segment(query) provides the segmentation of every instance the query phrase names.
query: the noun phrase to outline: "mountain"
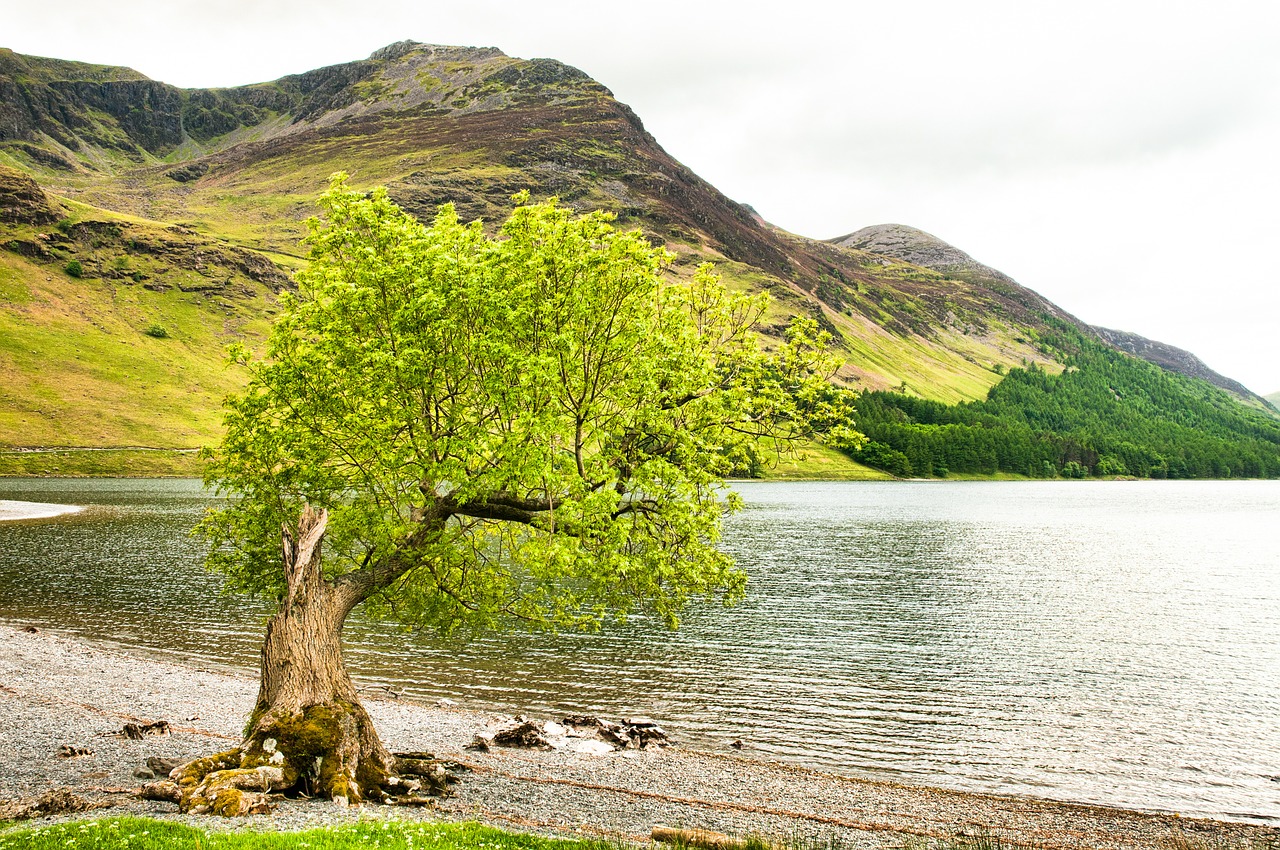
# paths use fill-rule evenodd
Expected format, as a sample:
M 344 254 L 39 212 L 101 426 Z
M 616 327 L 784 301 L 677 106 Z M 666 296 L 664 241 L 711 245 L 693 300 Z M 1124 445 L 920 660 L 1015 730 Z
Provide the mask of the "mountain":
M 1101 339 L 1119 350 L 1138 357 L 1172 372 L 1203 380 L 1242 398 L 1255 401 L 1260 405 L 1265 405 L 1267 401 L 1241 384 L 1214 371 L 1192 353 L 1168 344 L 1148 339 L 1136 334 L 1091 325 L 1091 330 Z
M 749 207 L 729 199 L 666 153 L 632 111 L 584 73 L 551 59 L 516 60 L 493 48 L 462 48 L 399 42 L 360 60 L 235 89 L 180 89 L 122 68 L 27 56 L 0 49 L 0 437 L 11 446 L 195 446 L 217 436 L 220 398 L 239 380 L 220 366 L 226 342 L 260 340 L 272 313 L 274 296 L 303 261 L 298 241 L 331 172 L 348 171 L 354 187 L 385 185 L 398 204 L 423 218 L 450 201 L 465 219 L 503 220 L 512 194 L 525 188 L 581 209 L 604 208 L 676 254 L 671 272 L 684 275 L 710 260 L 731 286 L 773 293 L 766 345 L 794 314 L 811 315 L 832 333 L 846 360 L 836 379 L 860 390 L 897 390 L 948 403 L 982 399 L 1007 371 L 1034 363 L 1051 374 L 1063 370 L 1063 356 L 1042 341 L 1057 321 L 1085 330 L 1087 326 L 1027 288 L 920 231 L 895 225 L 866 229 L 834 242 L 808 239 L 769 226 Z
M 900 224 L 885 224 L 868 227 L 830 241 L 840 246 L 907 261 L 989 289 L 1004 289 L 1024 300 L 1029 308 L 1066 321 L 1114 348 L 1154 364 L 1168 371 L 1206 381 L 1260 407 L 1265 405 L 1264 400 L 1241 384 L 1212 370 L 1192 353 L 1163 342 L 1154 341 L 1133 333 L 1087 325 L 1035 293 L 1023 287 L 1006 274 L 977 261 L 963 251 L 924 231 Z
M 988 286 L 998 285 L 1019 293 L 1033 304 L 1036 309 L 1056 313 L 1060 312 L 1057 307 L 1030 290 L 1026 290 L 1010 277 L 995 269 L 978 262 L 961 250 L 922 230 L 901 224 L 883 224 L 868 227 L 830 241 L 842 247 L 869 252 L 887 258 L 904 260 L 945 274 L 956 279 L 973 278 Z
M 1280 391 L 1268 394 L 1264 397 L 1267 402 L 1279 411 L 1280 411 Z

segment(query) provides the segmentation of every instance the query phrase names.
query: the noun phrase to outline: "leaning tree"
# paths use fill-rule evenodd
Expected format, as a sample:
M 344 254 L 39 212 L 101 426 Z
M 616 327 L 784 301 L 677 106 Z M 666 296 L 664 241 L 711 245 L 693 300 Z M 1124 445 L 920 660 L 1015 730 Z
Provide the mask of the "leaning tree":
M 309 226 L 310 262 L 282 303 L 261 360 L 239 348 L 232 358 L 250 373 L 246 391 L 227 402 L 225 437 L 210 454 L 207 481 L 231 498 L 201 526 L 212 542 L 209 561 L 234 587 L 279 599 L 262 647 L 260 691 L 239 746 L 176 771 L 183 809 L 234 813 L 248 806 L 239 789 L 298 790 L 342 803 L 384 798 L 395 785 L 396 760 L 382 744 L 343 664 L 340 640 L 344 621 L 355 607 L 444 631 L 459 627 L 589 628 L 637 609 L 654 612 L 673 627 L 683 603 L 697 595 L 732 601 L 742 594 L 745 577 L 716 546 L 721 516 L 736 503 L 723 478 L 822 425 L 847 440 L 848 398 L 832 388 L 824 338 L 811 320 L 794 322 L 769 354 L 760 349 L 754 329 L 766 312 L 766 297 L 731 294 L 706 267 L 683 277 L 666 269 L 672 256 L 637 232 L 615 231 L 606 213 L 576 216 L 554 202 L 531 204 L 523 194 L 495 239 L 444 206 L 429 227 L 398 209 L 382 190 L 354 193 L 337 174 Z

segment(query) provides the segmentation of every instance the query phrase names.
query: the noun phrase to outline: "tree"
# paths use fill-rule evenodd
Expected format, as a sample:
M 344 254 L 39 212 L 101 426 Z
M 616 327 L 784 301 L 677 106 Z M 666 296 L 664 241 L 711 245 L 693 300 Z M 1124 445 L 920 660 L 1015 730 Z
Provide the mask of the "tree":
M 722 476 L 761 460 L 760 444 L 782 445 L 826 427 L 835 441 L 851 441 L 849 398 L 826 383 L 833 369 L 814 321 L 796 321 L 772 354 L 761 353 L 752 330 L 765 313 L 766 297 L 730 294 L 705 266 L 683 281 L 663 272 L 671 256 L 636 232 L 617 232 L 603 212 L 576 216 L 553 202 L 532 205 L 524 194 L 495 240 L 444 206 L 429 228 L 398 209 L 382 190 L 355 194 L 338 174 L 321 201 L 323 219 L 309 222 L 310 266 L 298 275 L 298 293 L 285 294 L 261 361 L 238 348 L 232 359 L 249 370 L 248 389 L 228 402 L 225 437 L 210 454 L 207 481 L 232 498 L 201 525 L 212 544 L 209 562 L 237 588 L 278 598 L 262 649 L 260 693 L 238 748 L 185 766 L 178 775 L 184 810 L 238 811 L 247 805 L 237 788 L 300 789 L 344 803 L 382 797 L 395 787 L 396 762 L 381 743 L 342 663 L 340 636 L 344 619 L 358 605 L 417 627 L 489 629 L 517 623 L 532 629 L 589 628 L 642 608 L 675 625 L 681 608 L 692 597 L 739 598 L 745 577 L 715 546 L 722 514 L 737 505 Z

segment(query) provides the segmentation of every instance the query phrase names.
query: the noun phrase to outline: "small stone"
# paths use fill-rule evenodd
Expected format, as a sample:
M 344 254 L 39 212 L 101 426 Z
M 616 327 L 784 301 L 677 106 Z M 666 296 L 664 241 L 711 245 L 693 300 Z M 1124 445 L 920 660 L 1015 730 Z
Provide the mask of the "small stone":
M 737 750 L 742 750 L 745 746 L 744 742 L 740 739 L 736 739 L 730 743 L 730 747 Z
M 172 771 L 182 766 L 187 762 L 183 759 L 170 757 L 161 757 L 153 756 L 146 759 L 146 766 L 158 777 L 169 777 Z

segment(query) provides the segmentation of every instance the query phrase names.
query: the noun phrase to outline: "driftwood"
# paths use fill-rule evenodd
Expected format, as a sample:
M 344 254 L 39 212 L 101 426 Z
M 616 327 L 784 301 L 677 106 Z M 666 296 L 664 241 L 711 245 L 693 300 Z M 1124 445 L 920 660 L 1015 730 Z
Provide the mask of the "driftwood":
M 632 717 L 624 718 L 618 723 L 587 715 L 571 715 L 563 719 L 563 724 L 569 727 L 592 730 L 603 740 L 619 748 L 634 748 L 665 747 L 671 744 L 670 738 L 657 722 L 647 717 Z
M 401 778 L 400 785 L 412 794 L 420 791 L 433 796 L 444 796 L 447 792 L 448 777 L 445 764 L 437 759 L 432 753 L 418 752 L 394 753 L 394 773 Z M 403 805 L 414 805 L 403 800 L 397 800 Z M 415 777 L 407 781 L 405 777 Z
M 0 820 L 24 820 L 59 814 L 79 812 L 110 806 L 110 803 L 92 803 L 74 794 L 67 787 L 48 791 L 40 797 L 0 802 Z
M 652 829 L 650 837 L 653 841 L 714 850 L 745 850 L 746 843 L 744 839 L 736 838 L 720 833 L 698 829 L 680 829 L 658 826 Z
M 567 749 L 572 751 L 602 755 L 618 749 L 643 749 L 671 746 L 668 734 L 654 720 L 643 717 L 624 718 L 621 722 L 613 722 L 589 715 L 569 715 L 561 722 L 533 720 L 518 714 L 507 726 L 496 731 L 478 733 L 465 748 L 469 750 L 488 751 L 492 746 L 515 747 L 530 749 Z
M 542 727 L 537 722 L 525 720 L 512 727 L 498 731 L 493 737 L 493 742 L 500 746 L 536 749 L 552 749 L 551 744 L 544 735 Z
M 157 721 L 152 723 L 142 724 L 129 722 L 125 724 L 120 732 L 115 734 L 136 741 L 148 736 L 167 736 L 171 734 L 170 724 L 166 721 Z
M 389 802 L 393 805 L 408 807 L 433 807 L 438 804 L 436 798 L 428 797 L 407 796 L 403 797 L 394 797 Z
M 56 752 L 57 758 L 74 758 L 91 756 L 95 753 L 92 749 L 81 747 L 75 747 L 68 745 L 61 745 Z

